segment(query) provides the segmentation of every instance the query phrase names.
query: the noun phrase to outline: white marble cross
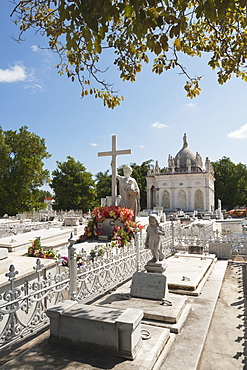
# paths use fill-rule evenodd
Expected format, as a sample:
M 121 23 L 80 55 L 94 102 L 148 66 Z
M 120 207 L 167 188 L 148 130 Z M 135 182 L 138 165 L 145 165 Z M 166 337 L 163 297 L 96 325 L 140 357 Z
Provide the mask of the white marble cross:
M 132 153 L 131 149 L 123 150 L 117 150 L 117 139 L 116 135 L 113 135 L 112 138 L 112 149 L 111 151 L 103 152 L 99 152 L 98 155 L 99 157 L 108 156 L 112 156 L 112 160 L 111 164 L 112 170 L 112 195 L 111 193 L 112 201 L 112 205 L 116 205 L 117 187 L 116 179 L 117 171 L 117 155 L 121 155 L 130 154 Z

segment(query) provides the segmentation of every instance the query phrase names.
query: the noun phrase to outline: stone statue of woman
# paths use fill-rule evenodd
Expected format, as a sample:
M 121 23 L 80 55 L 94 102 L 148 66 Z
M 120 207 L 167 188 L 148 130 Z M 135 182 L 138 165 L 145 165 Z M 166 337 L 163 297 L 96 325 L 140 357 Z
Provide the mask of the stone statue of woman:
M 135 179 L 131 177 L 132 169 L 130 166 L 124 166 L 123 170 L 124 174 L 124 176 L 117 175 L 117 179 L 119 180 L 119 191 L 121 196 L 121 200 L 119 204 L 121 206 L 134 210 L 134 214 L 133 221 L 136 221 L 136 218 L 140 210 L 140 191 L 137 183 Z
M 149 224 L 147 228 L 146 235 L 145 247 L 146 249 L 150 249 L 152 253 L 153 259 L 149 261 L 149 262 L 153 263 L 161 261 L 164 259 L 164 255 L 162 251 L 162 240 L 161 236 L 166 234 L 165 233 L 163 229 L 159 223 L 158 217 L 154 214 L 149 215 Z

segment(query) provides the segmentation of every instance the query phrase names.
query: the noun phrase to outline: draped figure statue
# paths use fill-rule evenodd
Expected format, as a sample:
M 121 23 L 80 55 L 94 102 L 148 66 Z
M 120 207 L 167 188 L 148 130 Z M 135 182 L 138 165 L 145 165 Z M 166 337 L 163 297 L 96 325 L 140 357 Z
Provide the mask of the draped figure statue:
M 134 214 L 133 221 L 135 221 L 138 214 L 140 210 L 140 191 L 137 183 L 135 179 L 131 177 L 132 169 L 130 166 L 124 166 L 123 170 L 124 174 L 124 176 L 117 175 L 117 179 L 119 180 L 119 191 L 121 196 L 121 200 L 119 204 L 121 206 L 134 210 Z

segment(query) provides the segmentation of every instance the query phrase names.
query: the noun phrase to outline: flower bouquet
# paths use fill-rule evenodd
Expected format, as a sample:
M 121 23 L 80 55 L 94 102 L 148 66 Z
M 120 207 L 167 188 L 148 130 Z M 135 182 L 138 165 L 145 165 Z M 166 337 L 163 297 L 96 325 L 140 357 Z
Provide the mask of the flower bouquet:
M 94 208 L 93 213 L 94 218 L 95 216 L 96 221 L 102 223 L 105 219 L 110 218 L 117 219 L 121 222 L 131 221 L 132 217 L 134 216 L 134 212 L 132 209 L 128 209 L 124 207 L 116 206 L 111 205 L 113 206 L 106 207 L 108 206 Z
M 32 241 L 31 240 L 31 245 L 28 249 L 27 256 L 32 257 L 40 258 L 55 259 L 57 258 L 57 252 L 52 249 L 46 250 L 45 247 L 42 247 L 40 237 L 39 237 Z
M 114 229 L 112 235 L 112 240 L 116 240 L 118 244 L 119 247 L 123 247 L 127 245 L 134 237 L 135 236 L 135 232 L 139 231 L 145 227 L 137 222 L 127 221 L 123 224 L 123 226 L 122 227 L 118 226 L 114 227 Z

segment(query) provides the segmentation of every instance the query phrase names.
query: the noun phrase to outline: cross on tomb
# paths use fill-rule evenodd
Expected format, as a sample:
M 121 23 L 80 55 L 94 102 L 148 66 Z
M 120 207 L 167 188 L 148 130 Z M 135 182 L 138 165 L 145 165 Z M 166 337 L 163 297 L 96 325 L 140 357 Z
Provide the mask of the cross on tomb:
M 117 187 L 116 179 L 117 171 L 117 155 L 121 155 L 130 154 L 132 153 L 131 149 L 123 150 L 117 150 L 117 139 L 116 135 L 112 135 L 112 149 L 111 151 L 103 152 L 99 152 L 97 157 L 110 156 L 112 157 L 111 165 L 112 169 L 112 193 L 111 195 L 112 199 L 111 201 L 112 205 L 116 205 Z

